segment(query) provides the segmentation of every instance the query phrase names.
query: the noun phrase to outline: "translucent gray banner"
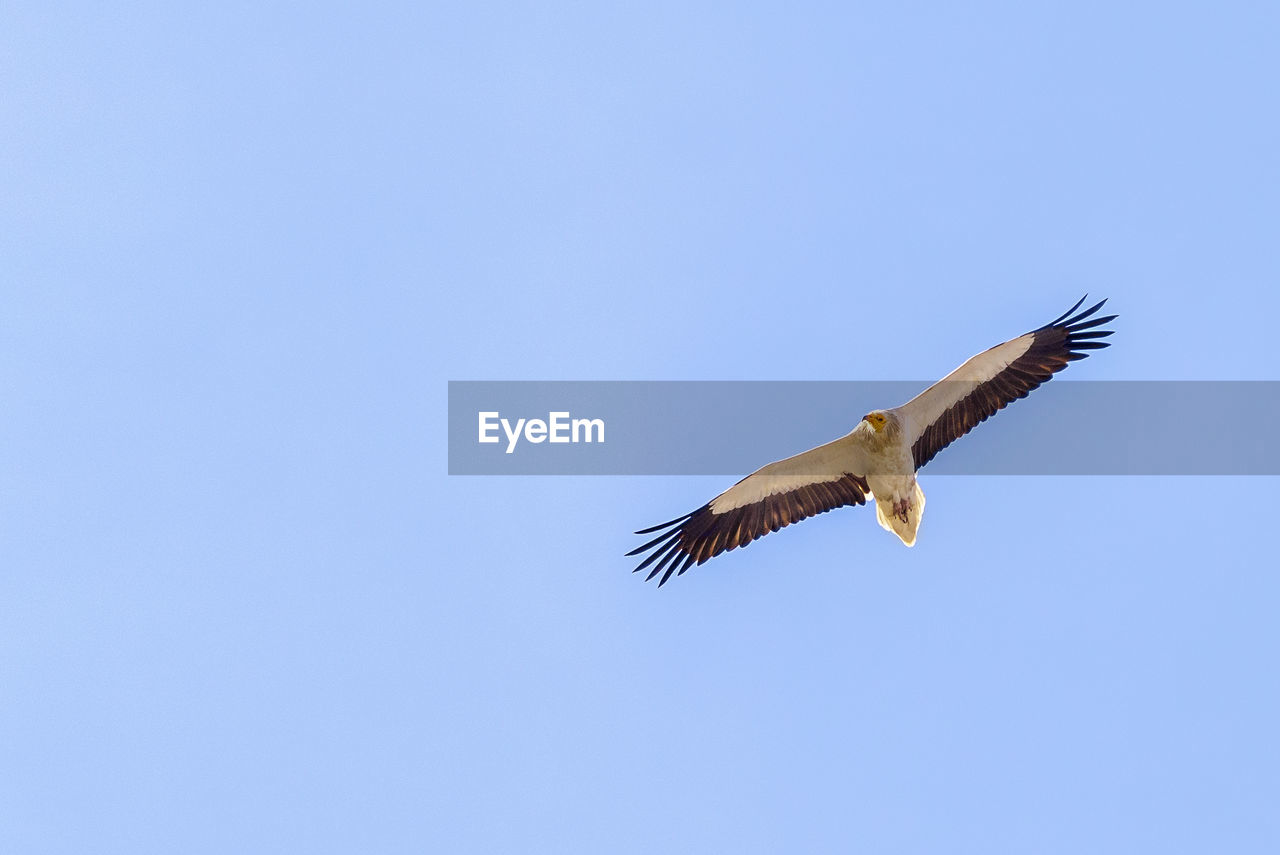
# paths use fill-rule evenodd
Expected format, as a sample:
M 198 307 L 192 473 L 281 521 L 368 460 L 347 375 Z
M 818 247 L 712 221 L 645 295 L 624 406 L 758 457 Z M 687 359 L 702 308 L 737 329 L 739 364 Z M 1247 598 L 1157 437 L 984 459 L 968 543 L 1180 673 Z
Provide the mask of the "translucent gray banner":
M 448 473 L 458 475 L 744 475 L 769 462 L 793 455 L 848 433 L 869 410 L 899 406 L 930 385 L 926 382 L 618 382 L 450 381 Z M 1058 379 L 1016 401 L 941 452 L 924 470 L 930 474 L 1060 475 L 1280 475 L 1280 381 L 1199 381 L 1076 382 Z

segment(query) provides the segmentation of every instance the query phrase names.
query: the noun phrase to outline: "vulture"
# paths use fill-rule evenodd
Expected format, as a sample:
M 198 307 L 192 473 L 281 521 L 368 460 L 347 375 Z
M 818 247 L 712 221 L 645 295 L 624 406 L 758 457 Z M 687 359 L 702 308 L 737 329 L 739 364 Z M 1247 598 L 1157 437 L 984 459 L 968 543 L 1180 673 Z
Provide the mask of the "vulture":
M 1024 397 L 1074 361 L 1110 344 L 1102 340 L 1114 331 L 1100 328 L 1118 316 L 1096 316 L 1107 300 L 1077 312 L 1087 297 L 1046 325 L 981 352 L 901 407 L 872 410 L 845 436 L 797 455 L 764 466 L 696 510 L 635 534 L 656 536 L 626 555 L 648 554 L 634 570 L 650 569 L 646 579 L 659 578 L 659 586 L 692 567 L 798 521 L 840 507 L 875 502 L 878 523 L 910 548 L 915 543 L 926 500 L 915 474 L 943 449 L 1013 401 Z

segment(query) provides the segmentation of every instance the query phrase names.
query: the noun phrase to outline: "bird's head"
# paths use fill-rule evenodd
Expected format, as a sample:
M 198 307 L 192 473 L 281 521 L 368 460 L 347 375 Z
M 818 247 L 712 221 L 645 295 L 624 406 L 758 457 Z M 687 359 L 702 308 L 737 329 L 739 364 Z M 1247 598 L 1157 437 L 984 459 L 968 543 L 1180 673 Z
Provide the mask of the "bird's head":
M 884 411 L 876 410 L 867 414 L 863 417 L 863 421 L 867 422 L 875 432 L 879 433 L 883 430 L 888 422 L 888 416 Z

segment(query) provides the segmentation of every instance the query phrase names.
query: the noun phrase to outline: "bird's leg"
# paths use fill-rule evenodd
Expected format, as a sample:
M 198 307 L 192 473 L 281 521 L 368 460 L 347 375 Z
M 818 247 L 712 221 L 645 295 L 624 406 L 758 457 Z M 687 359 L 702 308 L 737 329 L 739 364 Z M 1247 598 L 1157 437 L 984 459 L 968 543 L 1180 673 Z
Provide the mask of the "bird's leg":
M 905 524 L 909 522 L 908 516 L 910 508 L 910 500 L 905 497 L 894 502 L 893 511 L 895 517 Z

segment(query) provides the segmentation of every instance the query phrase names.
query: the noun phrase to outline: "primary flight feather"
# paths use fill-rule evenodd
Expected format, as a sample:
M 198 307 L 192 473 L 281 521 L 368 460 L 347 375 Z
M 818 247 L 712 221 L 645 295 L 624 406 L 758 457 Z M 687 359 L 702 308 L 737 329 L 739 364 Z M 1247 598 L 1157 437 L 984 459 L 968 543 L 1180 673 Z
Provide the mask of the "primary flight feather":
M 1085 298 L 1046 325 L 980 353 L 904 405 L 868 413 L 848 435 L 798 455 L 764 466 L 692 513 L 636 533 L 658 535 L 627 555 L 648 554 L 635 570 L 652 567 L 646 579 L 660 577 L 659 586 L 689 568 L 795 522 L 844 505 L 861 505 L 874 498 L 879 525 L 897 535 L 907 547 L 914 545 L 926 500 L 914 474 L 942 450 L 1012 401 L 1025 396 L 1072 362 L 1109 345 L 1102 340 L 1114 331 L 1098 329 L 1118 316 L 1095 316 L 1106 300 L 1077 313 Z

